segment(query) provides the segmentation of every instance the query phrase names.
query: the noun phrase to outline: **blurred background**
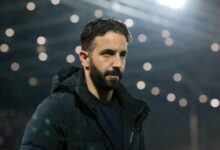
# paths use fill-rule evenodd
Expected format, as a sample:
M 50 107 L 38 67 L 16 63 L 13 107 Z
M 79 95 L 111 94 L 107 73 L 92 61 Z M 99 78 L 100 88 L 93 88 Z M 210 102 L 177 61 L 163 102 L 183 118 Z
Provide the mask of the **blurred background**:
M 6 0 L 0 0 L 0 7 L 0 128 L 0 150 L 18 150 L 25 126 L 39 103 L 50 94 L 51 77 L 58 72 L 61 68 L 71 66 L 80 66 L 78 55 L 80 48 L 80 34 L 84 25 L 92 19 L 103 17 L 107 18 L 111 17 L 121 19 L 127 26 L 133 35 L 133 40 L 129 45 L 129 51 L 126 69 L 123 81 L 131 93 L 145 99 L 149 104 L 152 111 L 146 123 L 147 143 L 149 150 L 220 150 L 220 144 L 220 68 L 220 1 L 215 0 L 104 0 Z

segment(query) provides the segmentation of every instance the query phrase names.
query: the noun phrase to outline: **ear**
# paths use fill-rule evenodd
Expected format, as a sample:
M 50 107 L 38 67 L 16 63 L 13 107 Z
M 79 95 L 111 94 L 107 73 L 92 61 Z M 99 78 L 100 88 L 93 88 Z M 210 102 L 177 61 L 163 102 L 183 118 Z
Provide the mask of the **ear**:
M 87 51 L 82 51 L 84 50 L 80 51 L 79 55 L 81 63 L 83 67 L 89 67 L 89 55 Z

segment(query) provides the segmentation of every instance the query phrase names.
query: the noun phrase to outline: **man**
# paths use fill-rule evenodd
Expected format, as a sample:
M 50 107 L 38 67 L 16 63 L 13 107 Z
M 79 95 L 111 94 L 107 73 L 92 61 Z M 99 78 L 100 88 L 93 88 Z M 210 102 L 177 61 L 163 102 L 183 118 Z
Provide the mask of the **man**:
M 98 19 L 88 23 L 84 28 L 81 35 L 81 42 L 82 50 L 79 55 L 83 68 L 68 68 L 61 71 L 54 77 L 54 82 L 52 94 L 39 105 L 32 118 L 27 125 L 21 145 L 21 150 L 146 150 L 144 139 L 143 123 L 149 113 L 149 109 L 146 103 L 142 100 L 132 96 L 120 82 L 125 67 L 127 51 L 127 45 L 131 38 L 129 31 L 123 23 L 114 19 Z

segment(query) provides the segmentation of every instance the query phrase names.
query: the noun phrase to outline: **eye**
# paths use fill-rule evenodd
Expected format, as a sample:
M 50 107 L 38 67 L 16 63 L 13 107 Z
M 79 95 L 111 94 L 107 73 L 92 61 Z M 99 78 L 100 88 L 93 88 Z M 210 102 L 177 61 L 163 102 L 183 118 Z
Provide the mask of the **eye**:
M 128 52 L 123 52 L 119 55 L 122 57 L 126 57 L 127 53 Z

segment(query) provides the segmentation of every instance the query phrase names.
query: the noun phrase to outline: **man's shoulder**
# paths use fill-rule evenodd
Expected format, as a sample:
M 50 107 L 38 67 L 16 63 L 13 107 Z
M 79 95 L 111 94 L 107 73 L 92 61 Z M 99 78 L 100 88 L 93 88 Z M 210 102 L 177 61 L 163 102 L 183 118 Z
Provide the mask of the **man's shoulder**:
M 37 113 L 39 115 L 58 115 L 58 116 L 63 115 L 66 113 L 67 113 L 73 109 L 75 104 L 74 102 L 75 100 L 75 95 L 71 93 L 65 92 L 58 92 L 53 94 L 52 94 L 42 101 L 38 106 L 35 113 Z

